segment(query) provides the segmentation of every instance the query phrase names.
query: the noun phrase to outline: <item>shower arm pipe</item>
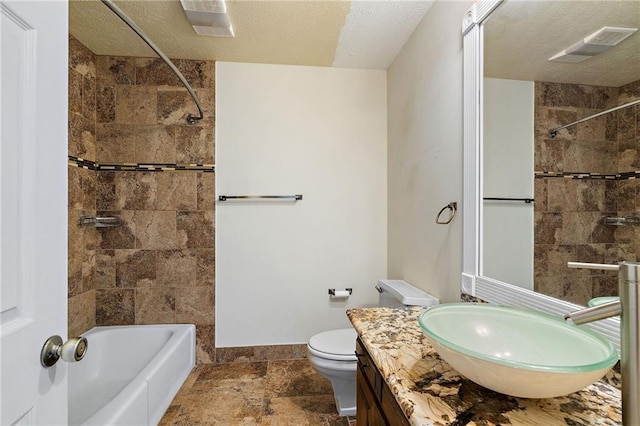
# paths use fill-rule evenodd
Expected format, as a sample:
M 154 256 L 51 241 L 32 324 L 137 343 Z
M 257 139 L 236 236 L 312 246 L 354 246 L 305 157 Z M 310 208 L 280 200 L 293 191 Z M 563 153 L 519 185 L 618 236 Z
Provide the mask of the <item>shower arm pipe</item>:
M 632 106 L 636 104 L 640 104 L 640 99 L 638 99 L 604 111 L 588 116 L 576 121 L 553 129 L 549 130 L 549 135 L 552 139 L 556 137 L 558 132 L 561 130 L 575 125 L 592 119 L 608 113 L 612 112 Z
M 186 119 L 189 124 L 194 124 L 197 120 L 201 120 L 204 118 L 202 108 L 198 97 L 193 89 L 183 75 L 174 64 L 160 49 L 157 45 L 155 45 L 141 29 L 123 12 L 110 0 L 101 0 L 103 4 L 109 8 L 112 11 L 144 41 L 172 70 L 180 80 L 194 101 L 199 111 L 199 116 L 195 116 L 189 113 Z

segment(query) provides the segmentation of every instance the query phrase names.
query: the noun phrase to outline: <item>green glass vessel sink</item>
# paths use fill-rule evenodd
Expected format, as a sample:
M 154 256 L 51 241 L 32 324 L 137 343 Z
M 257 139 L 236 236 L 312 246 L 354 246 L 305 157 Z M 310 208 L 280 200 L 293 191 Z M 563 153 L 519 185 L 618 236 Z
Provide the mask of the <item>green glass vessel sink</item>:
M 619 297 L 609 296 L 611 297 L 600 297 L 594 298 L 588 301 L 587 306 L 590 307 L 599 306 L 599 305 L 615 301 L 619 301 Z
M 526 398 L 547 398 L 565 395 L 582 389 L 603 377 L 618 360 L 618 354 L 614 346 L 603 337 L 580 326 L 570 324 L 557 317 L 527 309 L 485 304 L 463 303 L 450 303 L 429 308 L 420 314 L 419 323 L 432 346 L 443 359 L 462 375 L 484 387 L 504 394 Z

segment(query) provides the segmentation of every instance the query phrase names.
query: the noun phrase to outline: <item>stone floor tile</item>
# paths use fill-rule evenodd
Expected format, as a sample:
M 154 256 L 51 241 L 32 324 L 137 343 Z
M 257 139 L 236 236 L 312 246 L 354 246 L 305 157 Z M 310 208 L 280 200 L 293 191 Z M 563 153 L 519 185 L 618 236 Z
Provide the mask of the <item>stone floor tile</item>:
M 333 392 L 330 381 L 315 371 L 307 359 L 301 359 L 297 360 L 289 360 L 269 361 L 267 374 L 266 397 L 286 397 L 316 395 L 332 394 Z
M 252 380 L 220 381 L 202 381 L 194 383 L 189 393 L 182 401 L 176 420 L 185 424 L 260 424 L 263 408 L 264 389 L 261 385 L 262 379 Z
M 290 397 L 265 398 L 265 406 L 262 421 L 262 426 L 285 426 L 289 425 L 304 426 L 349 426 L 347 417 L 340 417 L 337 413 L 332 393 L 327 395 L 321 395 Z
M 355 426 L 355 418 L 338 416 L 336 409 L 330 382 L 314 371 L 307 359 L 300 360 L 241 362 L 221 364 L 208 364 L 196 366 L 183 385 L 159 424 L 163 426 L 196 426 L 200 425 L 249 426 L 257 425 L 266 426 L 280 425 L 285 426 Z
M 267 372 L 267 361 L 261 362 L 246 362 L 238 363 L 216 364 L 210 364 L 201 366 L 201 371 L 197 379 L 199 381 L 224 380 L 241 380 L 261 378 L 266 376 Z

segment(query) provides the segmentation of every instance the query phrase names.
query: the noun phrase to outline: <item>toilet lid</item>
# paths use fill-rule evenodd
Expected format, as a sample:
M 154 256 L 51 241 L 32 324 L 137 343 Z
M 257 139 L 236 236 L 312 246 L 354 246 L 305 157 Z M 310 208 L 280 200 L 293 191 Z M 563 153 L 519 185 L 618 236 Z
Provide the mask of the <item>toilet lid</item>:
M 347 329 L 341 329 L 322 332 L 313 336 L 309 341 L 308 345 L 316 355 L 330 359 L 345 360 L 353 360 L 357 359 L 355 355 L 355 343 L 357 336 L 357 332 L 352 328 Z

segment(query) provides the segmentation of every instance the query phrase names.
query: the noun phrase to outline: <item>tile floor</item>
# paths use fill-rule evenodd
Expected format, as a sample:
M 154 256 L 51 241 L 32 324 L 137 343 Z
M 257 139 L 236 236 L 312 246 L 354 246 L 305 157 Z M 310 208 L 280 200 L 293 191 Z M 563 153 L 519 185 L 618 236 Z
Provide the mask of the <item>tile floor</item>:
M 337 415 L 330 382 L 314 371 L 306 358 L 296 360 L 284 360 L 202 365 L 196 366 L 173 401 L 160 423 L 161 426 L 174 425 L 245 425 L 284 426 L 356 426 L 355 417 L 341 417 Z

